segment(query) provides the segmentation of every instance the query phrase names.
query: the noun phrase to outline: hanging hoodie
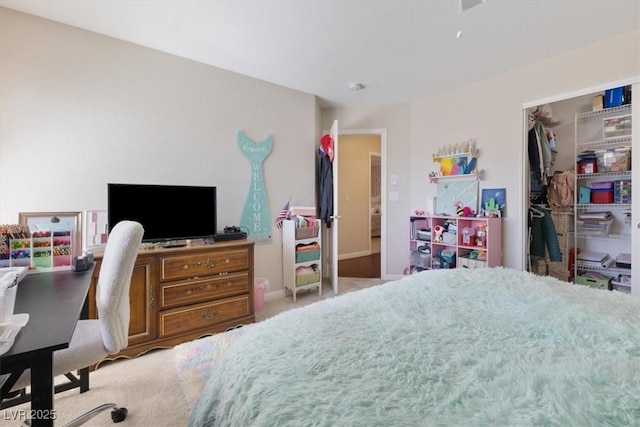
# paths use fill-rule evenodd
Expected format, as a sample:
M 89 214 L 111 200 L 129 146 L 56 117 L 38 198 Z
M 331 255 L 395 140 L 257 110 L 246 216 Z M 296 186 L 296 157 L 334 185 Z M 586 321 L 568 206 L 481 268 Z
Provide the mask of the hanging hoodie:
M 328 135 L 324 135 L 321 139 L 321 146 L 318 150 L 318 154 L 320 158 L 319 173 L 319 198 L 318 203 L 320 215 L 320 219 L 326 223 L 327 227 L 331 227 L 333 211 L 333 174 L 332 163 L 334 156 L 334 148 L 332 138 Z

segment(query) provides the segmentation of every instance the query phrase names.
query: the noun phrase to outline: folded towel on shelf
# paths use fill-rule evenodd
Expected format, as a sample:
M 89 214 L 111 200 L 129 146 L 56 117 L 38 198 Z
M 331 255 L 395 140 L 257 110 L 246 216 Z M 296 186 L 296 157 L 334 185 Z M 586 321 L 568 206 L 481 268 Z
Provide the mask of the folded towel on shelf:
M 316 242 L 311 244 L 303 245 L 297 245 L 296 248 L 296 252 L 305 252 L 310 251 L 319 250 L 320 248 L 319 244 Z
M 305 275 L 314 274 L 316 270 L 313 266 L 302 266 L 297 268 L 296 269 L 295 273 L 297 276 L 301 275 Z

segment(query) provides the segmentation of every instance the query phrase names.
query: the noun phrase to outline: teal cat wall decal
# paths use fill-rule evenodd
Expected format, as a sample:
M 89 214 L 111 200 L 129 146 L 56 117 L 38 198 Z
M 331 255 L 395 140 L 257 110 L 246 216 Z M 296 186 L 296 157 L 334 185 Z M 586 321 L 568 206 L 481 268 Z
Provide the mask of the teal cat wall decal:
M 272 150 L 272 137 L 270 136 L 261 141 L 255 142 L 244 135 L 242 131 L 239 131 L 237 138 L 238 147 L 243 155 L 250 163 L 250 171 L 251 175 L 250 184 L 240 222 L 242 229 L 247 232 L 248 238 L 257 242 L 271 239 L 272 230 L 270 213 L 263 173 L 263 161 L 269 155 Z

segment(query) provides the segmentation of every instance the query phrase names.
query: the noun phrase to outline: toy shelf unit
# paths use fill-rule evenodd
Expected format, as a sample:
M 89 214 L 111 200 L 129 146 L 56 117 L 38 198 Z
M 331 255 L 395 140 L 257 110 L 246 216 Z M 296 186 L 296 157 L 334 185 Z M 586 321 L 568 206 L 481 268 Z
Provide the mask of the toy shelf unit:
M 5 239 L 8 250 L 1 250 L 0 261 L 0 267 L 15 267 L 19 266 L 42 270 L 69 269 L 72 263 L 73 246 L 72 231 L 41 231 L 32 233 L 30 237 Z
M 637 259 L 637 254 L 633 255 L 632 234 L 632 218 L 631 187 L 632 183 L 631 158 L 632 137 L 631 132 L 632 105 L 628 104 L 605 109 L 575 114 L 575 150 L 577 165 L 577 172 L 575 176 L 576 201 L 574 206 L 575 214 L 574 252 L 575 256 L 573 275 L 575 283 L 604 289 L 631 293 L 632 283 L 632 259 Z
M 417 215 L 410 217 L 410 238 L 409 242 L 410 258 L 409 273 L 411 274 L 430 269 L 451 268 L 480 268 L 500 266 L 502 262 L 502 229 L 501 218 L 475 217 L 462 217 Z
M 286 293 L 291 292 L 293 297 L 293 301 L 296 302 L 296 296 L 299 291 L 318 288 L 318 296 L 322 295 L 321 247 L 320 226 L 320 220 L 316 218 L 304 217 L 294 217 L 283 221 L 283 283 Z

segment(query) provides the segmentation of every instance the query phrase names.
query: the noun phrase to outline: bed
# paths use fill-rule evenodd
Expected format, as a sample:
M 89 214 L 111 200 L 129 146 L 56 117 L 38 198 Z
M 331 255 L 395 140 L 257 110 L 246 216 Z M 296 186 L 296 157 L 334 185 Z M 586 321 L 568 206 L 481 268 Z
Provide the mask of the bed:
M 371 237 L 379 237 L 381 234 L 381 205 L 380 196 L 371 196 L 370 216 L 371 232 Z
M 175 347 L 175 361 L 182 389 L 192 409 L 189 426 L 345 426 L 349 425 L 412 426 L 615 426 L 640 425 L 640 302 L 630 295 L 581 286 L 506 268 L 425 271 L 380 285 L 335 297 L 283 313 L 255 324 Z

